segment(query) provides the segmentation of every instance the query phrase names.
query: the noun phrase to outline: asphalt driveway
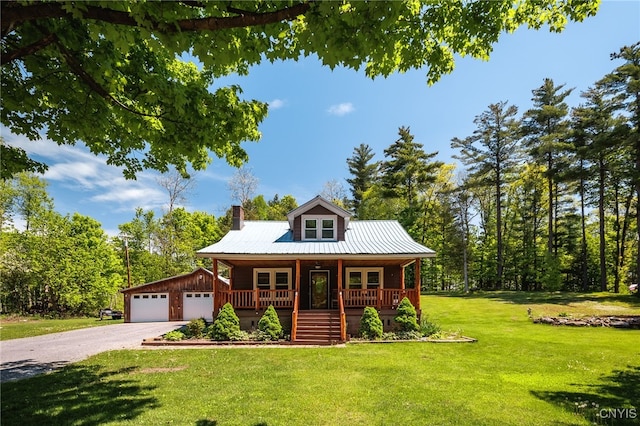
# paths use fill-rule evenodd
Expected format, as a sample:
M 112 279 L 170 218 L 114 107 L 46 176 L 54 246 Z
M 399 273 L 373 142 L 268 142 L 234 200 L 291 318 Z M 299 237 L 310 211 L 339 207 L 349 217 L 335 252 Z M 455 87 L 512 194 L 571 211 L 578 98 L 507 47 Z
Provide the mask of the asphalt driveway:
M 0 382 L 22 379 L 53 370 L 74 362 L 82 360 L 99 353 L 111 350 L 140 348 L 143 339 L 159 336 L 167 332 L 178 328 L 187 322 L 156 322 L 154 323 L 125 323 L 82 329 L 27 338 L 9 340 L 0 342 Z

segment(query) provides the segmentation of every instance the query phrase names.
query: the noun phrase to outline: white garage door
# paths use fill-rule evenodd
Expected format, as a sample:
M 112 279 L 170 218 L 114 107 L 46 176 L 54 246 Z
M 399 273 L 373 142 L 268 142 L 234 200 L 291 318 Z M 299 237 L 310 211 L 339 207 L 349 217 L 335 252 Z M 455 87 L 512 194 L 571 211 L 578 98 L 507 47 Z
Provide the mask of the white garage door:
M 160 293 L 150 294 L 133 294 L 130 305 L 131 309 L 130 322 L 144 322 L 165 321 L 169 321 L 169 298 L 167 293 Z
M 183 295 L 183 319 L 188 320 L 200 318 L 203 318 L 208 321 L 213 321 L 213 293 L 207 292 L 185 292 Z

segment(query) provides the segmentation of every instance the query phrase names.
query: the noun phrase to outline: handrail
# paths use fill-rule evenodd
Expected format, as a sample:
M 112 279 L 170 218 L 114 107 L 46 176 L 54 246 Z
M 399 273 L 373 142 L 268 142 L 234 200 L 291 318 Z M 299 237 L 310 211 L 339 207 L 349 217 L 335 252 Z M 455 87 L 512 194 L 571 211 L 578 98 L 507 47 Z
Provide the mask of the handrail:
M 340 338 L 342 342 L 346 342 L 346 317 L 343 298 L 342 291 L 338 291 L 338 300 L 340 315 Z
M 296 340 L 297 328 L 297 324 L 299 305 L 299 301 L 298 292 L 296 291 L 294 295 L 294 307 L 292 315 L 292 319 L 291 340 L 292 342 Z

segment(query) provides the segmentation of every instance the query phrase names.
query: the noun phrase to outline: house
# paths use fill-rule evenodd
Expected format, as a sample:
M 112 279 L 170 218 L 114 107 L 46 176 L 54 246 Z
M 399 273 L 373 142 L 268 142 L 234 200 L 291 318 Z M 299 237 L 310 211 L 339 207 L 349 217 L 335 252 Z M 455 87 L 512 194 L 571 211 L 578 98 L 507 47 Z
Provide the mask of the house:
M 209 321 L 213 321 L 213 273 L 203 268 L 199 268 L 190 273 L 172 277 L 121 290 L 124 295 L 125 322 L 177 321 L 204 318 Z
M 265 309 L 270 305 L 275 306 L 284 328 L 290 328 L 292 342 L 319 343 L 345 341 L 348 334 L 356 335 L 364 308 L 369 305 L 377 308 L 386 330 L 391 329 L 396 306 L 406 296 L 420 313 L 419 283 L 421 259 L 435 256 L 434 251 L 414 241 L 396 220 L 353 220 L 349 212 L 318 196 L 290 212 L 286 221 L 245 221 L 242 208 L 234 205 L 232 230 L 218 242 L 198 251 L 198 256 L 212 259 L 214 282 L 214 313 L 226 303 L 231 303 L 240 319 L 243 330 L 255 328 Z

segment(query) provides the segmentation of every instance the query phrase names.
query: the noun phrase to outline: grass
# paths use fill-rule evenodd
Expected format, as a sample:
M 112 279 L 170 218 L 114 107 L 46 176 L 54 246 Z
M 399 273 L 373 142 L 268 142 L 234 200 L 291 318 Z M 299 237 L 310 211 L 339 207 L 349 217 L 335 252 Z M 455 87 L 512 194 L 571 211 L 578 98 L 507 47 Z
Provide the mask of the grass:
M 569 328 L 532 324 L 526 313 L 530 307 L 535 317 L 550 305 L 567 312 L 569 304 L 589 310 L 600 304 L 619 307 L 631 314 L 640 314 L 640 307 L 632 296 L 592 295 L 584 300 L 579 295 L 551 296 L 552 303 L 537 294 L 504 293 L 423 296 L 422 310 L 443 327 L 479 339 L 475 344 L 394 343 L 313 348 L 284 347 L 140 350 L 107 352 L 50 374 L 1 385 L 3 424 L 140 425 L 152 424 L 212 425 L 282 425 L 295 424 L 326 425 L 413 424 L 464 425 L 539 425 L 636 424 L 638 419 L 616 420 L 596 416 L 603 409 L 636 407 L 640 390 L 640 331 L 599 328 Z
M 42 319 L 35 317 L 2 317 L 0 321 L 0 341 L 26 337 L 31 337 L 83 328 L 122 323 L 124 320 L 117 320 L 105 319 L 101 321 L 96 318 L 52 319 Z

